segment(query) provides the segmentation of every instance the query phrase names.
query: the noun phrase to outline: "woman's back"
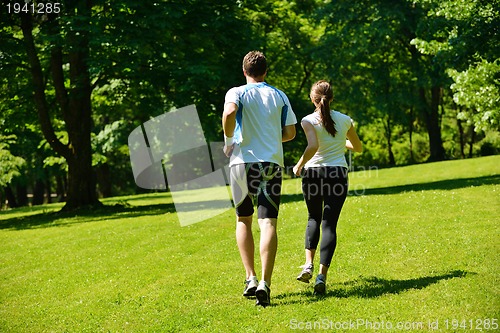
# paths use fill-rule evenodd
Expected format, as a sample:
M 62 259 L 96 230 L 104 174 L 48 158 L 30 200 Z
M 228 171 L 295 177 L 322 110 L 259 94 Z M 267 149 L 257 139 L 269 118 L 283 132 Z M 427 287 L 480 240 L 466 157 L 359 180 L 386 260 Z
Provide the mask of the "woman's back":
M 314 156 L 306 163 L 305 168 L 325 166 L 340 166 L 347 167 L 347 163 L 345 158 L 346 142 L 346 138 L 347 132 L 352 125 L 352 121 L 350 117 L 337 111 L 332 110 L 330 113 L 335 124 L 335 128 L 337 132 L 333 137 L 322 124 L 321 120 L 321 116 L 318 112 L 314 112 L 303 118 L 302 121 L 308 122 L 314 126 L 318 141 L 318 149 Z

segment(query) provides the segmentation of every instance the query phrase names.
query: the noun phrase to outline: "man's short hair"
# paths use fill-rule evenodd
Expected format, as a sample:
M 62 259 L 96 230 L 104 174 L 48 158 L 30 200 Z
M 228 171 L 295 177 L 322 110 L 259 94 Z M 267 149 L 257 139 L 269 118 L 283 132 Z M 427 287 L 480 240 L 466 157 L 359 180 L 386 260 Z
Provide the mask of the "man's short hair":
M 266 58 L 262 52 L 258 51 L 251 51 L 246 54 L 243 60 L 243 69 L 247 75 L 254 78 L 259 77 L 265 74 L 267 70 L 267 63 Z

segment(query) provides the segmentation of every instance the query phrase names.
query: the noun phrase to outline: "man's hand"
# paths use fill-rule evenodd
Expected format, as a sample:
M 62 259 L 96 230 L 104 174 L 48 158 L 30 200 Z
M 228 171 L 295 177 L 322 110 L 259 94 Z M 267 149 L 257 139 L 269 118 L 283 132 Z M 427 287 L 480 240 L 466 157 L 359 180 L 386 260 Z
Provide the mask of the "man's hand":
M 223 149 L 224 153 L 227 156 L 225 157 L 230 157 L 232 155 L 234 148 L 234 142 L 232 145 L 228 146 L 225 145 Z

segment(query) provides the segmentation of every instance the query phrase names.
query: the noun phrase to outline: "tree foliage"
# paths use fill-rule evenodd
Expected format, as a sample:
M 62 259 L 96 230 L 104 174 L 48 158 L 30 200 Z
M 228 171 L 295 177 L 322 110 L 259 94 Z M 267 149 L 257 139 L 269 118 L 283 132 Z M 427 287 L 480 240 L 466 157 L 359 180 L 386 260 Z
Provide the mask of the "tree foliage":
M 20 175 L 20 168 L 25 164 L 25 160 L 18 156 L 14 156 L 9 149 L 10 145 L 15 142 L 16 137 L 13 135 L 8 136 L 0 136 L 0 186 L 3 187 L 8 185 L 12 182 L 13 178 Z
M 221 136 L 220 115 L 226 90 L 244 83 L 240 60 L 251 49 L 264 50 L 270 65 L 267 81 L 286 92 L 299 119 L 313 110 L 308 95 L 311 84 L 318 79 L 330 80 L 335 90 L 334 108 L 348 114 L 355 120 L 366 146 L 365 153 L 354 157 L 356 165 L 394 165 L 469 156 L 485 151 L 479 145 L 496 145 L 493 133 L 499 129 L 499 0 L 381 0 L 353 1 L 285 0 L 191 1 L 164 0 L 140 2 L 129 0 L 63 1 L 61 13 L 7 12 L 5 0 L 0 15 L 0 124 L 3 135 L 14 135 L 19 139 L 1 147 L 3 156 L 9 156 L 10 176 L 1 184 L 7 193 L 16 192 L 20 198 L 44 186 L 47 195 L 53 187 L 69 208 L 100 204 L 97 197 L 136 192 L 128 161 L 127 134 L 144 122 L 175 107 L 196 104 L 208 141 L 219 141 Z M 305 139 L 299 128 L 297 139 L 285 146 L 287 164 L 293 163 L 305 146 Z M 22 166 L 19 160 L 13 155 L 30 162 Z
M 450 86 L 454 93 L 453 98 L 455 103 L 465 108 L 458 115 L 459 119 L 464 120 L 473 125 L 476 132 L 500 129 L 500 65 L 499 60 L 492 63 L 484 60 L 481 62 L 470 66 L 467 70 L 460 72 L 450 68 L 449 73 L 455 82 Z

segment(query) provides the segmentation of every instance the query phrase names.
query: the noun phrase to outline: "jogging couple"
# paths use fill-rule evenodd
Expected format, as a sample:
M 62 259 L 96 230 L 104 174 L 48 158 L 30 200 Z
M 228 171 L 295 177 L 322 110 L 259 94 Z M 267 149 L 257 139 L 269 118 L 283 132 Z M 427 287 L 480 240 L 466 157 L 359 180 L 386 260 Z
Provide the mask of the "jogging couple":
M 256 305 L 265 307 L 270 304 L 271 282 L 278 242 L 276 229 L 280 202 L 283 161 L 282 143 L 293 139 L 296 134 L 295 124 L 297 120 L 287 97 L 282 91 L 266 83 L 267 63 L 264 54 L 258 51 L 251 51 L 243 58 L 243 73 L 246 79 L 246 85 L 232 88 L 226 94 L 222 121 L 225 143 L 224 152 L 230 159 L 230 183 L 236 211 L 236 238 L 239 251 L 246 274 L 244 296 L 256 296 Z M 325 293 L 327 273 L 336 247 L 336 229 L 339 216 L 348 191 L 347 164 L 344 155 L 346 148 L 358 152 L 362 152 L 362 145 L 354 128 L 351 118 L 339 112 L 330 110 L 330 104 L 333 99 L 332 87 L 325 81 L 318 81 L 311 88 L 310 98 L 315 107 L 315 111 L 303 118 L 301 124 L 307 138 L 307 146 L 302 156 L 292 170 L 297 176 L 302 175 L 302 189 L 308 212 L 308 220 L 305 236 L 305 265 L 296 280 L 308 283 L 314 273 L 314 256 L 320 240 L 320 229 L 322 233 L 320 248 L 320 264 L 314 288 L 316 293 Z M 262 266 L 260 283 L 254 266 L 254 240 L 252 232 L 252 220 L 255 200 L 260 231 L 259 249 Z

